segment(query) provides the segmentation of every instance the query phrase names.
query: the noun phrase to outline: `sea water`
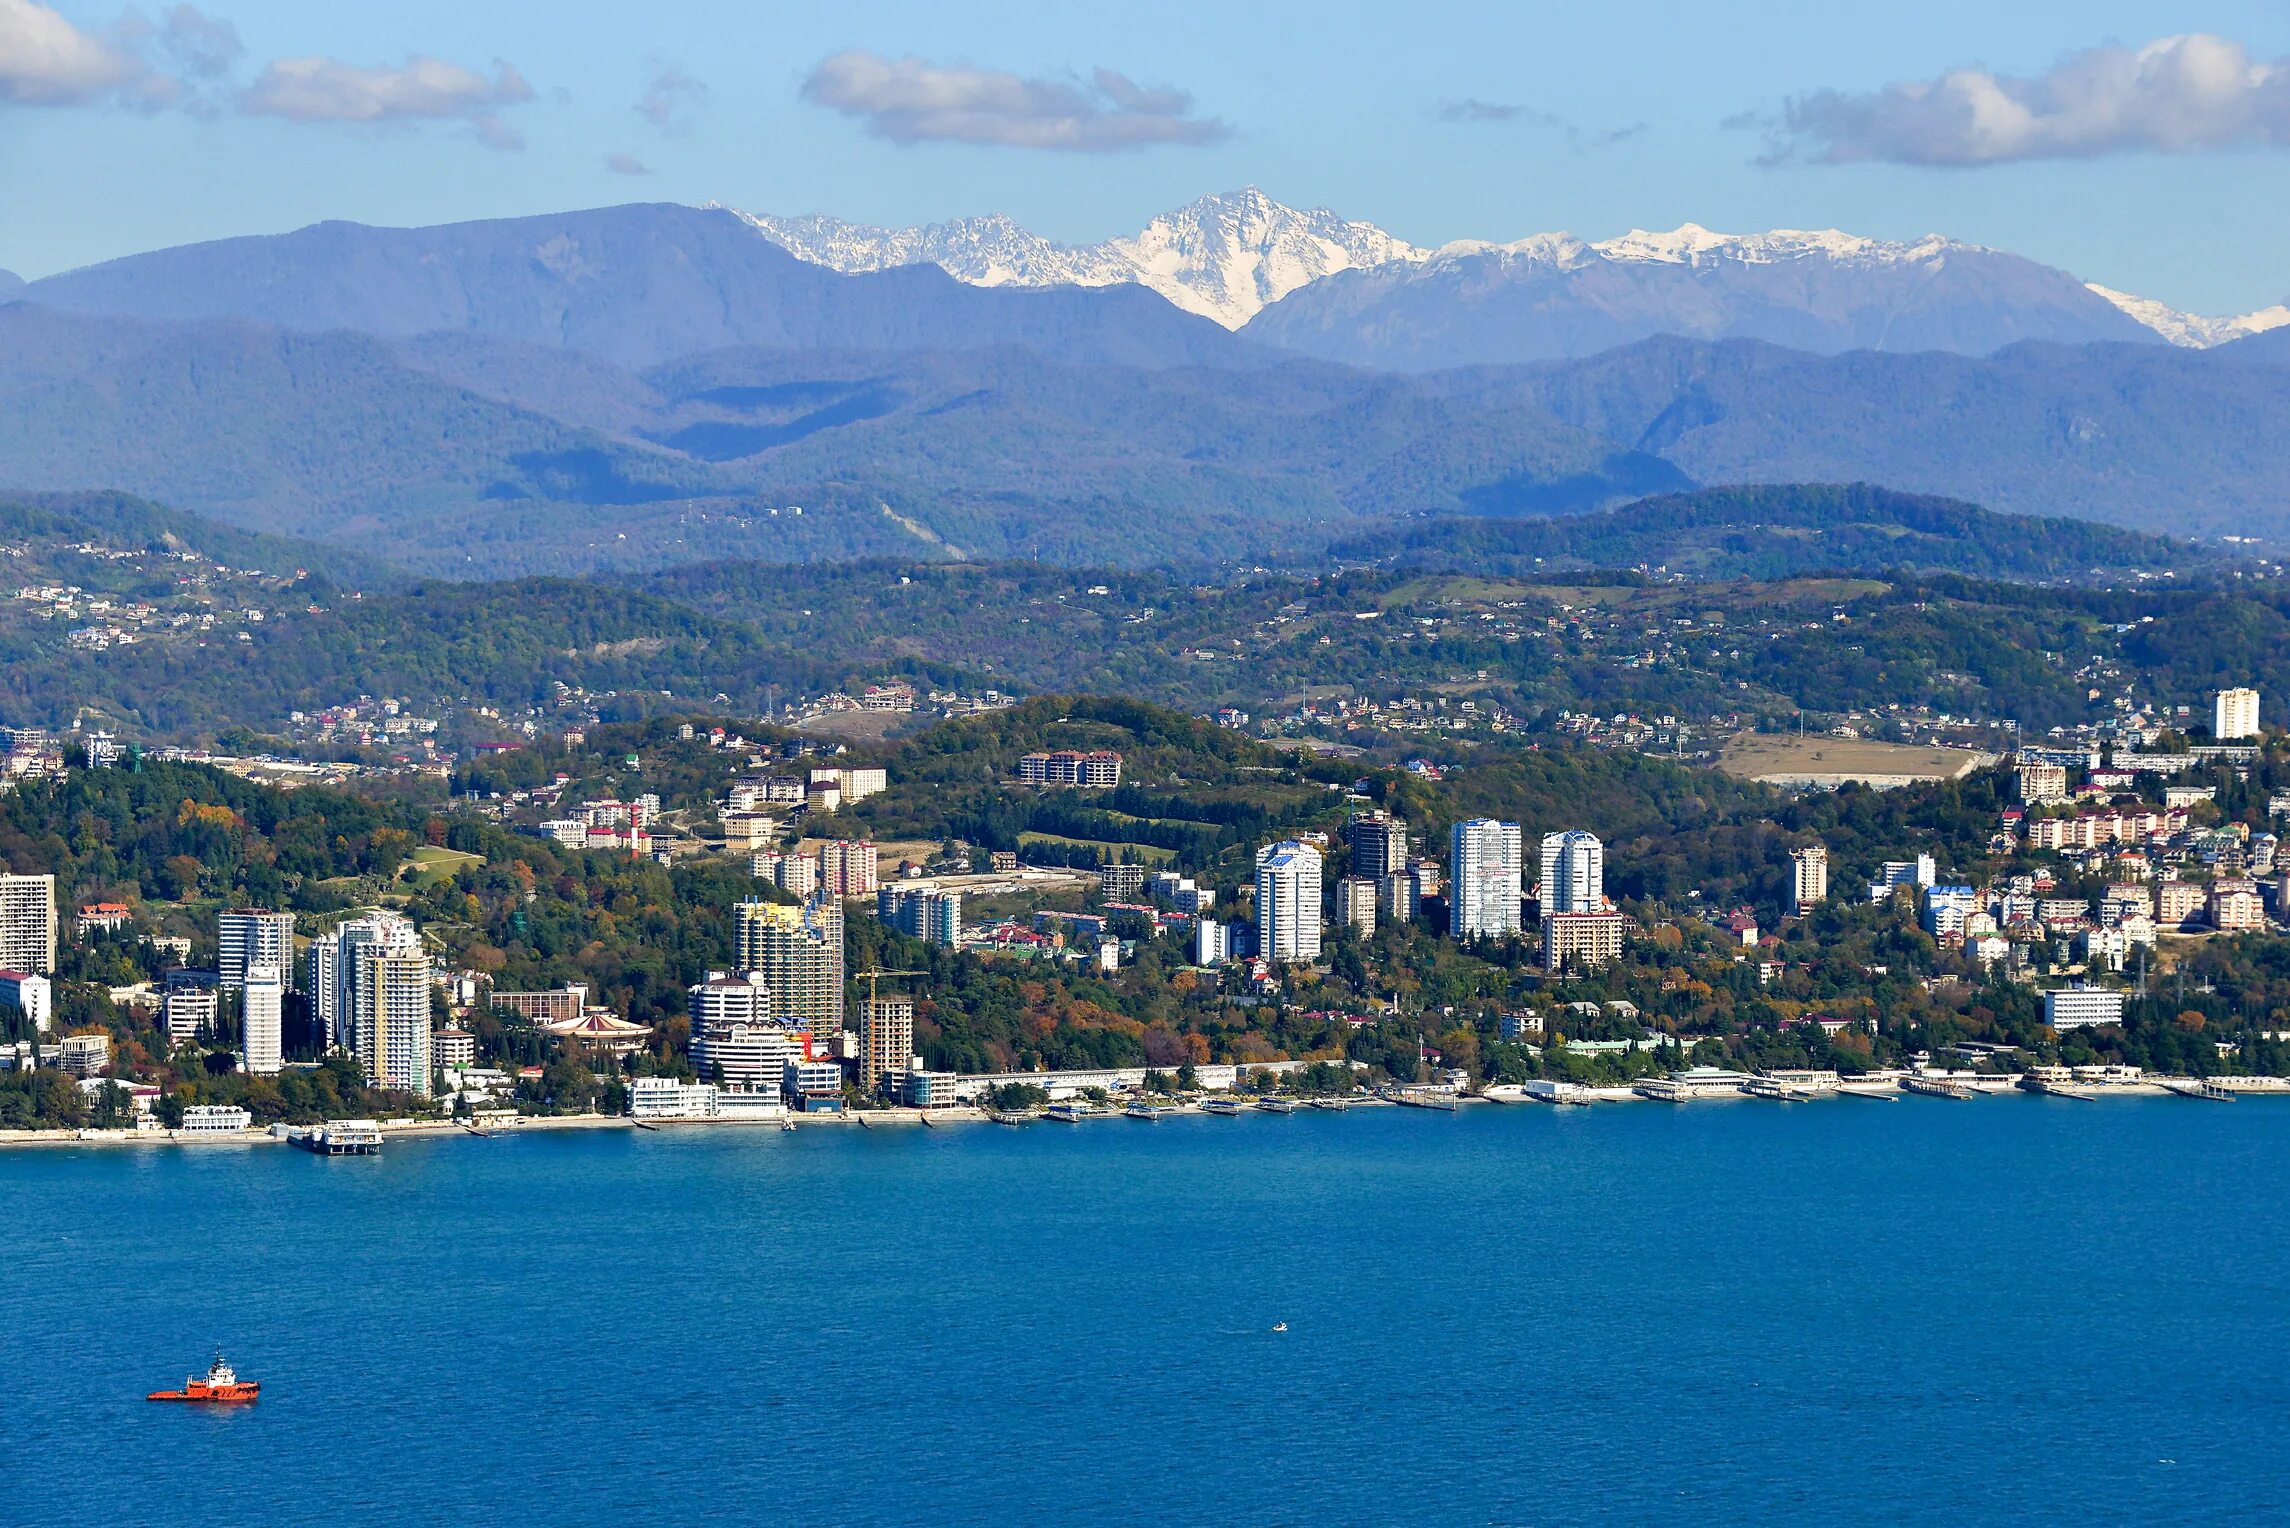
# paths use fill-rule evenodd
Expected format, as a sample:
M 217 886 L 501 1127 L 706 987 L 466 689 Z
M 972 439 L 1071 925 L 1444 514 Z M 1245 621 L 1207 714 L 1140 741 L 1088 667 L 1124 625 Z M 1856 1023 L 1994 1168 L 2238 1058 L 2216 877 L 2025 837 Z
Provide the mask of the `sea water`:
M 1311 1113 L 1027 1127 L 599 1130 L 392 1141 L 379 1159 L 321 1159 L 280 1147 L 64 1148 L 0 1152 L 0 1524 L 799 1523 L 1342 1523 L 2279 1521 L 2290 1508 L 2290 1101 L 1997 1099 Z M 241 1412 L 146 1404 L 143 1394 L 203 1370 L 217 1343 L 264 1396 Z

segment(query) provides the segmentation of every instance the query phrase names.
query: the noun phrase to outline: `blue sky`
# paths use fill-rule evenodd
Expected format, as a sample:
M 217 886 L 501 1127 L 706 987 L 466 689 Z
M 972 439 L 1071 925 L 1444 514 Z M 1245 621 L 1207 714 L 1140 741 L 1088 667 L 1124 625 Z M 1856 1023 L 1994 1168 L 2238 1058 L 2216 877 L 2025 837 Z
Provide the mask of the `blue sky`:
M 1152 6 L 651 0 L 650 4 L 402 0 L 386 6 L 214 0 L 125 11 L 113 0 L 0 0 L 0 265 L 31 276 L 138 249 L 338 218 L 418 224 L 639 200 L 702 202 L 902 224 L 994 210 L 1069 242 L 1107 237 L 1200 194 L 1255 183 L 1286 202 L 1330 206 L 1419 243 L 1565 229 L 1591 238 L 1691 221 L 1728 231 L 1829 226 L 1890 238 L 1937 232 L 2011 249 L 2198 312 L 2236 312 L 2290 298 L 2290 6 L 2129 3 L 1713 4 L 1173 3 Z M 2220 54 L 2189 55 L 2197 92 L 2107 94 L 2111 68 L 2157 40 L 2186 33 L 2238 45 L 2249 66 L 2213 92 Z M 2031 106 L 2027 125 L 1970 138 L 1935 106 L 1934 81 L 1969 68 L 1972 94 Z

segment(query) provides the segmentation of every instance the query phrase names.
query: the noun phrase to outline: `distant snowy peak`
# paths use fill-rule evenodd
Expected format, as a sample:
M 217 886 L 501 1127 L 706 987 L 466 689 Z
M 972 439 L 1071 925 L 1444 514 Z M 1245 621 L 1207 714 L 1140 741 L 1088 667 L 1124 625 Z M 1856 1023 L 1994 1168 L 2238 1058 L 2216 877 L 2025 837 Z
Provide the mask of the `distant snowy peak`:
M 1426 253 L 1370 223 L 1343 219 L 1327 209 L 1290 209 L 1252 186 L 1240 192 L 1204 198 L 1154 220 L 1135 237 L 1114 240 L 1094 248 L 1127 263 L 1140 274 L 1135 278 L 1184 307 L 1237 329 L 1266 306 L 1314 280 L 1341 271 L 1426 258 Z
M 887 230 L 825 217 L 785 218 L 739 213 L 757 231 L 804 259 L 847 273 L 920 263 L 937 264 L 962 281 L 980 285 L 1106 285 L 1133 281 L 1157 291 L 1177 306 L 1237 330 L 1265 306 L 1313 280 L 1335 272 L 1428 256 L 1372 224 L 1343 219 L 1326 209 L 1291 209 L 1253 188 L 1205 198 L 1156 218 L 1137 234 L 1087 246 L 1064 246 L 1034 235 L 1003 216 L 971 218 L 913 229 Z
M 1444 245 L 1432 253 L 1431 262 L 1496 257 L 1503 263 L 1572 269 L 1600 260 L 1621 264 L 1653 264 L 1698 267 L 1726 264 L 1765 265 L 1816 259 L 1847 266 L 1930 264 L 1958 251 L 1977 251 L 1977 247 L 1931 235 L 1910 243 L 1881 241 L 1832 230 L 1778 230 L 1752 235 L 1721 234 L 1690 223 L 1666 232 L 1635 230 L 1608 240 L 1588 242 L 1566 233 L 1539 234 L 1507 243 L 1465 240 Z
M 1431 250 L 1410 244 L 1371 223 L 1345 219 L 1327 209 L 1294 209 L 1253 188 L 1206 197 L 1154 219 L 1138 234 L 1084 246 L 1058 245 L 997 214 L 893 231 L 825 216 L 781 217 L 737 213 L 762 235 L 808 261 L 850 274 L 912 264 L 936 264 L 966 283 L 987 286 L 1101 286 L 1132 282 L 1149 287 L 1180 308 L 1238 330 L 1269 305 L 1330 274 L 1383 267 L 1413 267 L 1429 275 L 1465 263 L 1496 272 L 1574 271 L 1598 264 L 1677 266 L 1705 270 L 1804 263 L 1851 269 L 1941 267 L 1954 255 L 1997 256 L 1999 252 L 1933 235 L 1907 242 L 1872 239 L 1832 229 L 1725 234 L 1689 222 L 1669 231 L 1640 230 L 1594 243 L 1560 231 L 1504 242 L 1461 240 Z M 2173 345 L 2205 347 L 2290 325 L 2290 304 L 2231 318 L 2205 318 L 2092 283 L 2087 289 Z
M 2115 290 L 2090 282 L 2087 288 L 2175 345 L 2199 348 L 2211 347 L 2290 325 L 2290 305 L 2279 304 L 2237 317 L 2213 318 L 2181 312 L 2162 303 Z

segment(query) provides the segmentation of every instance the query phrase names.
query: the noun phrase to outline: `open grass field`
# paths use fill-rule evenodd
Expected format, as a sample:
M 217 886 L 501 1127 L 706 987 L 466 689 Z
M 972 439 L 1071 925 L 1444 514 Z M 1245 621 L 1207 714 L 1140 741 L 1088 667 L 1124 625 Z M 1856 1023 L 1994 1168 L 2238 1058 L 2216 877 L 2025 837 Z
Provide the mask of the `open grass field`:
M 1875 784 L 1955 778 L 1994 761 L 1994 756 L 1969 751 L 1820 736 L 1801 737 L 1744 733 L 1729 739 L 1719 757 L 1719 768 L 1737 777 L 1783 784 L 1858 779 Z
M 1123 859 L 1154 866 L 1170 863 L 1176 858 L 1176 852 L 1163 847 L 1132 843 L 1091 840 L 1033 831 L 1021 831 L 1018 836 L 1021 852 L 1027 844 L 1051 844 L 1100 850 L 1107 859 Z
M 409 863 L 401 870 L 401 877 L 425 886 L 449 879 L 463 866 L 484 864 L 483 856 L 434 846 L 424 845 L 413 850 Z

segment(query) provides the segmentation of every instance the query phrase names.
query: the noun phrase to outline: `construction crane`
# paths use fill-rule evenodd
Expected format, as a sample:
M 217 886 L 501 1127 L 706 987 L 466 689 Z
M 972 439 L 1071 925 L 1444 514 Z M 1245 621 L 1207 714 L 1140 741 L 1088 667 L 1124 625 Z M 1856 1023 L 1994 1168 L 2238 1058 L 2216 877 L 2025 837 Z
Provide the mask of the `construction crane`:
M 866 970 L 851 973 L 851 980 L 865 980 L 868 984 L 868 1000 L 871 1004 L 877 999 L 877 980 L 886 977 L 900 978 L 931 975 L 927 970 L 896 970 L 884 968 L 870 968 Z

